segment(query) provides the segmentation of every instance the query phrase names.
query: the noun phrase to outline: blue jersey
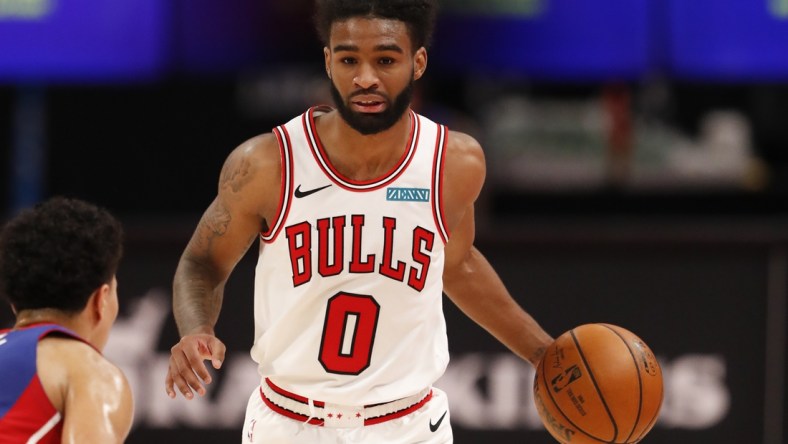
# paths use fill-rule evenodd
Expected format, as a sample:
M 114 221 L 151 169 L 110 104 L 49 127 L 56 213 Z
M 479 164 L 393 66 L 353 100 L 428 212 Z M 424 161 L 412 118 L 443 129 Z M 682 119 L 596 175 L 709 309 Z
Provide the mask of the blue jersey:
M 0 406 L 0 444 L 17 444 L 21 443 L 42 444 L 53 444 L 61 442 L 62 426 L 62 416 L 52 404 L 45 392 L 37 373 L 37 347 L 40 340 L 50 334 L 64 335 L 81 340 L 75 333 L 63 327 L 53 324 L 38 324 L 33 326 L 14 330 L 0 330 Z

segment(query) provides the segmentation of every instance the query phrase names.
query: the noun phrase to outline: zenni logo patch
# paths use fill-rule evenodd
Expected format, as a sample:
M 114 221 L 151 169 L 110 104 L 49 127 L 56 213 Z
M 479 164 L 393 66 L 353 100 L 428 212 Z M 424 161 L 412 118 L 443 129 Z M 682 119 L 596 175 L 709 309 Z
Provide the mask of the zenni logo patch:
M 430 190 L 422 188 L 402 188 L 392 187 L 386 189 L 386 201 L 406 201 L 429 202 Z

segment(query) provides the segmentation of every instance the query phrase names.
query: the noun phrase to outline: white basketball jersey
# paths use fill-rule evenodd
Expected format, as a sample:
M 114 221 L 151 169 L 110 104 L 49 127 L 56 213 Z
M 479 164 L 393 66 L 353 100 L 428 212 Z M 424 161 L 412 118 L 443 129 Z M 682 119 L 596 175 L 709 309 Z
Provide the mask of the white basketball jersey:
M 409 110 L 412 132 L 403 157 L 386 175 L 366 182 L 347 179 L 332 166 L 315 130 L 315 116 L 330 110 L 319 106 L 273 130 L 280 143 L 282 163 L 282 194 L 278 217 L 261 236 L 261 248 L 255 276 L 255 342 L 251 353 L 263 377 L 268 377 L 279 387 L 316 400 L 347 405 L 367 405 L 399 399 L 428 387 L 442 375 L 449 361 L 445 322 L 442 309 L 442 278 L 447 231 L 443 219 L 441 200 L 441 181 L 447 129 Z

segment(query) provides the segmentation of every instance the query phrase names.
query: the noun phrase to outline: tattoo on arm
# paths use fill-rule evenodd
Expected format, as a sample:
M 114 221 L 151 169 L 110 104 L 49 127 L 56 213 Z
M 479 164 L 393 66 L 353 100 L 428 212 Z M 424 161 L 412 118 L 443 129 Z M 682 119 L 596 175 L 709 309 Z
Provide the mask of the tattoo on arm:
M 225 261 L 229 258 L 218 259 L 218 255 L 226 255 L 227 251 L 219 252 L 216 245 L 223 236 L 227 236 L 234 218 L 227 205 L 240 201 L 240 194 L 254 178 L 254 165 L 242 155 L 231 155 L 222 170 L 219 182 L 219 197 L 211 204 L 202 217 L 187 250 L 180 262 L 174 285 L 174 308 L 176 321 L 180 334 L 184 334 L 215 325 L 222 305 L 225 275 L 227 271 L 216 267 L 226 267 L 230 264 L 216 264 L 216 260 Z M 260 233 L 253 233 L 247 240 L 247 249 Z M 237 243 L 241 239 L 228 238 L 229 245 Z
M 214 240 L 226 234 L 228 228 L 232 218 L 228 210 L 219 201 L 214 201 L 200 220 L 198 227 L 187 251 L 181 259 L 174 281 L 174 311 L 179 333 L 184 334 L 190 332 L 200 327 L 213 326 L 218 318 L 223 298 L 221 277 L 217 273 L 209 264 Z
M 212 247 L 212 243 L 215 238 L 223 236 L 226 233 L 232 218 L 230 213 L 221 203 L 214 201 L 206 212 L 200 222 L 194 239 L 196 250 L 200 256 L 208 256 Z
M 251 181 L 253 175 L 251 173 L 251 165 L 247 158 L 243 158 L 239 160 L 229 160 L 227 165 L 222 171 L 220 179 L 220 188 L 224 189 L 229 188 L 233 193 L 237 193 L 246 185 Z

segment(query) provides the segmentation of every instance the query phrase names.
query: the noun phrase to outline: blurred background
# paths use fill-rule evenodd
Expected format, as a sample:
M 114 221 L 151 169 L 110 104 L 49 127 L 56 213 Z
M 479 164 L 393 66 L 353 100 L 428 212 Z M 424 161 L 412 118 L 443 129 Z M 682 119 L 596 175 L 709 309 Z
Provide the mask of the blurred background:
M 425 79 L 419 80 L 414 108 L 426 116 L 474 136 L 483 144 L 488 162 L 488 180 L 478 206 L 478 243 L 519 301 L 555 336 L 583 322 L 611 322 L 634 331 L 655 351 L 664 369 L 666 394 L 659 422 L 644 443 L 786 443 L 785 352 L 788 276 L 788 0 L 443 0 Z M 238 442 L 247 398 L 259 381 L 249 355 L 253 329 L 250 315 L 254 250 L 239 264 L 228 285 L 218 333 L 231 350 L 206 399 L 169 401 L 162 389 L 170 347 L 178 340 L 170 309 L 171 282 L 177 261 L 200 215 L 214 197 L 222 160 L 241 142 L 286 121 L 315 104 L 330 102 L 320 46 L 310 22 L 312 0 L 205 0 L 0 0 L 0 218 L 55 194 L 84 198 L 109 208 L 127 224 L 127 253 L 119 274 L 122 309 L 106 354 L 125 369 L 135 389 L 136 417 L 129 443 L 197 443 Z M 455 443 L 553 443 L 537 417 L 530 390 L 534 371 L 446 303 L 452 362 L 438 385 L 450 393 Z M 10 310 L 0 309 L 0 328 L 13 324 Z

